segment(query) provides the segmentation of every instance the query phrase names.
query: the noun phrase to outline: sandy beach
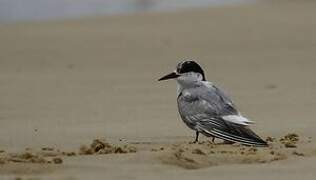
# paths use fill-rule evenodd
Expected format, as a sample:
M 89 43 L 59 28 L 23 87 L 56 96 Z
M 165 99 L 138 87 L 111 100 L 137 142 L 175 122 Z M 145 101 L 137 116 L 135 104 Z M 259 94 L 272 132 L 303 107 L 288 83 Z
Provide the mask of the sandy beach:
M 316 125 L 315 121 L 316 97 L 316 10 L 316 2 L 283 0 L 284 1 L 267 1 L 255 4 L 215 7 L 165 13 L 146 13 L 89 18 L 74 20 L 10 24 L 0 24 L 0 179 L 63 179 L 67 180 L 88 179 L 218 179 L 252 180 L 271 179 L 285 180 L 315 179 L 316 147 Z M 223 145 L 219 139 L 215 145 L 209 143 L 207 138 L 201 137 L 201 144 L 190 144 L 194 139 L 194 132 L 187 128 L 178 115 L 176 103 L 176 85 L 175 81 L 157 82 L 158 78 L 174 69 L 176 64 L 183 59 L 196 59 L 204 68 L 208 79 L 227 91 L 239 108 L 243 115 L 256 122 L 251 128 L 265 139 L 272 136 L 269 148 L 254 148 L 237 145 Z M 290 133 L 294 133 L 294 140 L 290 138 L 279 139 Z M 294 147 L 287 147 L 285 141 L 293 141 Z M 90 145 L 95 139 L 99 139 L 99 144 Z

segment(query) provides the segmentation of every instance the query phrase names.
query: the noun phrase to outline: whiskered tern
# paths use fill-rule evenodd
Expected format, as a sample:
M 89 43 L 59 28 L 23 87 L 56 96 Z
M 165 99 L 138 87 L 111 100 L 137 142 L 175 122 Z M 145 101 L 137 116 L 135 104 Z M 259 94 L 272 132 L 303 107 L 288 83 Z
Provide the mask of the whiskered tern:
M 267 143 L 252 131 L 249 127 L 253 122 L 242 116 L 230 98 L 220 89 L 211 82 L 206 81 L 204 72 L 200 65 L 194 61 L 183 61 L 178 64 L 175 71 L 159 79 L 159 81 L 171 79 L 176 79 L 178 85 L 177 98 L 178 110 L 183 121 L 188 127 L 196 132 L 196 137 L 194 142 L 198 142 L 199 133 L 200 133 L 208 137 L 217 138 L 230 142 L 237 142 L 244 145 L 257 146 L 267 146 Z

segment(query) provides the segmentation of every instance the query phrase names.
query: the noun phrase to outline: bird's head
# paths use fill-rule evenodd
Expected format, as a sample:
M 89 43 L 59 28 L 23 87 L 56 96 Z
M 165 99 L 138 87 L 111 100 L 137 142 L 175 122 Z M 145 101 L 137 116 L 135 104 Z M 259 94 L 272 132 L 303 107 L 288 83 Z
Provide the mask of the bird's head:
M 166 80 L 171 79 L 176 79 L 179 81 L 191 82 L 192 81 L 205 81 L 205 75 L 203 70 L 199 64 L 194 61 L 190 60 L 186 61 L 183 61 L 178 64 L 176 68 L 173 72 L 166 75 L 159 79 L 158 81 Z

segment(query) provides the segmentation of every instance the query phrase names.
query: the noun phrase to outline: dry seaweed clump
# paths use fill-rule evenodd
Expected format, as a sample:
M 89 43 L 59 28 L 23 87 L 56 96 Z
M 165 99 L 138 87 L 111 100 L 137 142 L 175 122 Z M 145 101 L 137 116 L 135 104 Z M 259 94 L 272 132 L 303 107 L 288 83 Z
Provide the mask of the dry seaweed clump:
M 0 157 L 0 165 L 3 164 L 5 164 L 5 159 Z
M 297 144 L 299 140 L 299 136 L 297 134 L 293 133 L 290 133 L 286 135 L 280 139 L 280 142 L 287 148 L 296 148 L 297 146 Z
M 280 138 L 269 137 L 268 136 L 266 140 L 270 143 L 268 147 L 258 147 L 238 145 L 220 144 L 214 144 L 210 147 L 208 144 L 189 144 L 185 143 L 175 144 L 169 149 L 161 153 L 158 157 L 162 163 L 172 165 L 178 166 L 187 169 L 195 169 L 226 164 L 243 164 L 266 163 L 270 163 L 272 162 L 286 159 L 290 157 L 305 157 L 315 155 L 315 147 L 308 144 L 307 145 L 308 141 L 304 141 L 304 137 L 300 137 L 294 133 L 290 133 L 285 135 Z M 301 148 L 294 149 L 290 149 L 298 146 L 299 144 Z
M 201 161 L 200 158 L 197 158 L 191 155 L 191 153 L 190 153 L 185 150 L 181 148 L 176 149 L 171 155 L 162 159 L 163 162 L 167 164 L 171 164 L 179 166 L 186 169 L 196 169 L 207 166 L 208 165 L 204 165 L 203 166 L 204 162 L 199 162 Z M 205 159 L 204 156 L 203 159 Z
M 46 164 L 50 163 L 61 164 L 63 159 L 55 157 L 53 158 L 50 156 L 44 156 L 40 153 L 24 152 L 20 153 L 14 153 L 6 154 L 1 157 L 0 158 L 0 164 L 10 163 L 31 163 Z M 57 161 L 55 160 L 58 159 Z
M 200 149 L 196 148 L 197 149 L 192 150 L 192 154 L 205 155 L 207 154 Z
M 268 136 L 266 139 L 267 142 L 274 142 L 275 140 L 275 138 Z
M 62 164 L 63 162 L 63 160 L 61 158 L 57 157 L 55 158 L 53 158 L 53 162 L 56 164 Z
M 105 141 L 99 140 L 100 139 L 96 139 L 88 146 L 84 145 L 80 147 L 79 152 L 80 155 L 100 154 L 105 154 L 124 153 L 132 153 L 136 152 L 136 148 L 132 146 L 125 145 L 121 146 L 113 145 Z
M 44 157 L 28 152 L 24 152 L 26 153 L 16 154 L 11 154 L 8 159 L 9 161 L 14 162 L 33 163 L 47 163 L 47 160 L 43 158 Z

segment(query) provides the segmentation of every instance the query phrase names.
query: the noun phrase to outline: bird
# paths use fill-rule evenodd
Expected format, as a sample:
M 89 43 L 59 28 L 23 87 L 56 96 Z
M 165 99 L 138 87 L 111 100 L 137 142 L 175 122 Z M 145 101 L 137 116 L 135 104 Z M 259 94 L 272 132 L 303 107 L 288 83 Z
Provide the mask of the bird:
M 192 142 L 197 144 L 200 133 L 207 137 L 211 137 L 213 142 L 215 137 L 229 143 L 239 143 L 243 145 L 249 146 L 264 147 L 268 145 L 264 140 L 251 130 L 249 126 L 254 123 L 254 122 L 241 115 L 236 106 L 228 95 L 220 88 L 213 83 L 206 80 L 205 73 L 199 64 L 193 60 L 186 60 L 179 63 L 174 71 L 157 80 L 160 81 L 172 79 L 176 79 L 177 85 L 177 103 L 180 116 L 184 123 L 191 129 L 195 131 L 195 140 Z

